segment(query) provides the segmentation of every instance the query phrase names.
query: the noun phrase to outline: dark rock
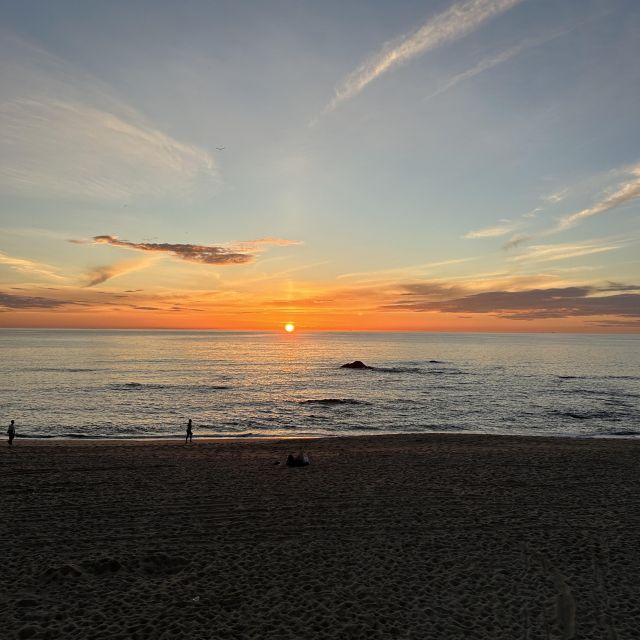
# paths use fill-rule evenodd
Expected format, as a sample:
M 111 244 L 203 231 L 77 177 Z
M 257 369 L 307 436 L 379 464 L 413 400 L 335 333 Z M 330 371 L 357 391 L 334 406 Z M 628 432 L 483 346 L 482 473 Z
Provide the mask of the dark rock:
M 357 360 L 350 363 L 346 363 L 339 368 L 358 369 L 369 369 L 372 367 L 369 367 L 362 362 L 362 361 Z

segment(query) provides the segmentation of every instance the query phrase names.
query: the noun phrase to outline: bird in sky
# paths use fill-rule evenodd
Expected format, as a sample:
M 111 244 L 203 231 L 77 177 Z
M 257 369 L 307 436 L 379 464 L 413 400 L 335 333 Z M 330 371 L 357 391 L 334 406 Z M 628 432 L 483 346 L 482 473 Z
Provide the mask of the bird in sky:
M 224 147 L 216 147 L 217 150 L 221 151 L 226 149 L 226 147 L 222 146 Z

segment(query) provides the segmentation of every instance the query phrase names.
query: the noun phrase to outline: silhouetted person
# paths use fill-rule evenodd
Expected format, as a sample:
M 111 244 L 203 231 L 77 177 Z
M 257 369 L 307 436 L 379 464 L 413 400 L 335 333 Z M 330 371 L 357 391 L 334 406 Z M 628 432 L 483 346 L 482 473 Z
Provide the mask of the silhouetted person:
M 8 428 L 7 435 L 8 433 L 8 443 L 11 447 L 14 438 L 15 436 L 15 421 L 11 419 L 11 422 Z
M 185 440 L 185 444 L 189 442 L 190 444 L 192 441 L 193 436 L 192 425 L 192 421 L 190 418 L 188 421 Z

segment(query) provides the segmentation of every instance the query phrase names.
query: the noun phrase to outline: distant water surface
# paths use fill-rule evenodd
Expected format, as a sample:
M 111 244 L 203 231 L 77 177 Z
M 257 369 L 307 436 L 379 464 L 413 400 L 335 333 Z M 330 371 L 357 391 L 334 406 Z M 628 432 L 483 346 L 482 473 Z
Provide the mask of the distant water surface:
M 410 432 L 463 432 L 573 436 L 640 435 L 640 335 L 380 333 L 295 333 L 152 331 L 30 330 L 0 330 L 1 360 L 0 405 L 4 423 L 14 417 L 21 437 L 133 437 L 170 436 L 182 433 L 187 418 L 193 418 L 196 435 L 231 436 L 333 435 Z M 368 370 L 340 369 L 341 364 L 358 359 L 375 368 Z

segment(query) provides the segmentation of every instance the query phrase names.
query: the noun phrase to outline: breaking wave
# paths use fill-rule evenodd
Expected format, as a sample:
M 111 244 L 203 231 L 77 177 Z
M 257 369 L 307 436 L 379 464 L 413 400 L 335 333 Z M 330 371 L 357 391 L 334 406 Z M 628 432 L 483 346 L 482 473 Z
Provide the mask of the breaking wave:
M 323 405 L 327 406 L 346 405 L 364 405 L 369 404 L 368 402 L 352 399 L 326 398 L 322 398 L 320 399 L 311 399 L 299 401 L 299 404 L 306 405 Z
M 219 390 L 227 390 L 232 388 L 227 385 L 176 385 L 153 383 L 147 383 L 130 382 L 126 383 L 113 383 L 106 386 L 113 391 L 133 391 L 156 390 L 174 390 L 194 392 L 205 392 Z

